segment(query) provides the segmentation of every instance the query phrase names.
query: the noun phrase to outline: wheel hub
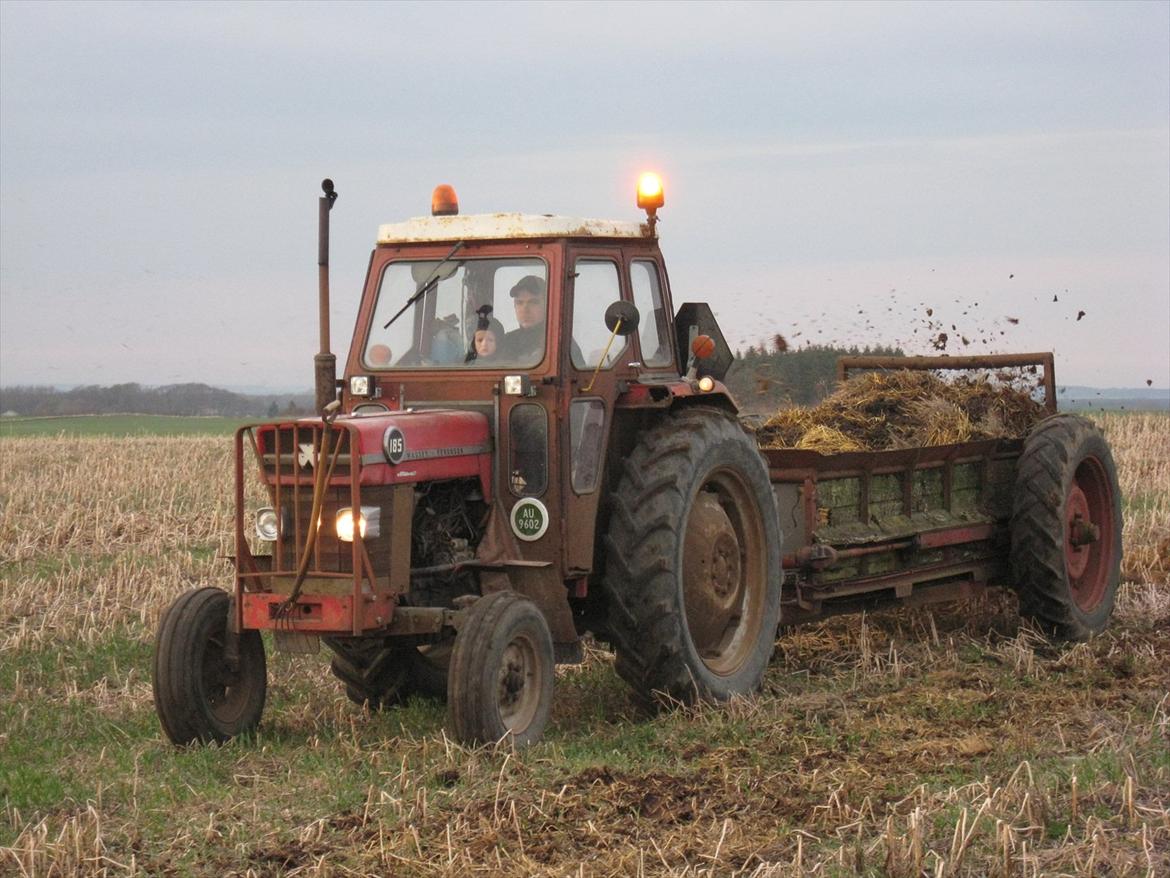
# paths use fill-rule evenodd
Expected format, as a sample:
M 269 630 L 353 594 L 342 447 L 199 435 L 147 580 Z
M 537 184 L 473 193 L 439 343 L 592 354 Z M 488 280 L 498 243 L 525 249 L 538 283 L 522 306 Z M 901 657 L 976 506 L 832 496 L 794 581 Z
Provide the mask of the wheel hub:
M 1077 468 L 1067 494 L 1064 510 L 1065 543 L 1064 550 L 1066 571 L 1072 600 L 1085 612 L 1094 612 L 1105 595 L 1109 577 L 1109 558 L 1115 538 L 1112 520 L 1114 502 L 1102 465 L 1094 458 L 1087 458 Z
M 201 665 L 203 695 L 212 714 L 222 721 L 229 722 L 241 713 L 246 705 L 249 694 L 246 687 L 241 686 L 242 676 L 238 668 L 234 670 L 226 659 L 224 637 L 217 634 L 209 637 L 204 648 Z
M 1085 538 L 1097 528 L 1089 520 L 1089 508 L 1086 496 L 1079 486 L 1074 485 L 1069 493 L 1066 505 L 1067 538 L 1066 545 L 1066 563 L 1070 578 L 1075 579 L 1083 575 L 1089 560 L 1090 552 L 1087 546 L 1095 540 Z
M 518 701 L 524 687 L 525 677 L 523 660 L 517 653 L 517 649 L 513 647 L 509 649 L 508 655 L 501 670 L 500 689 L 500 701 L 502 707 L 511 707 Z
M 739 615 L 743 601 L 743 567 L 739 540 L 731 521 L 713 493 L 700 493 L 696 498 L 688 522 L 684 553 L 684 586 L 687 620 L 691 635 L 700 653 L 717 651 L 729 624 Z
M 528 727 L 539 706 L 540 682 L 537 678 L 537 663 L 535 647 L 528 639 L 520 637 L 509 644 L 503 655 L 498 672 L 497 703 L 500 717 L 506 727 L 514 733 L 521 733 Z

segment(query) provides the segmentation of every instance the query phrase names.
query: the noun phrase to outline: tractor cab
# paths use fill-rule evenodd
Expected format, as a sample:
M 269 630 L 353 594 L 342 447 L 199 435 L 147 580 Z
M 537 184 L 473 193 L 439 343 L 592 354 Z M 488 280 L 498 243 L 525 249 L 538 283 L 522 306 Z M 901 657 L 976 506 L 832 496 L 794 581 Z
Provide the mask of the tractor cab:
M 560 654 L 571 654 L 578 640 L 567 596 L 585 598 L 594 563 L 606 461 L 615 459 L 613 422 L 617 411 L 642 407 L 664 408 L 677 396 L 702 393 L 690 341 L 702 329 L 727 349 L 708 310 L 676 335 L 668 279 L 654 226 L 661 197 L 646 199 L 642 182 L 638 201 L 649 213 L 646 223 L 521 214 L 459 215 L 450 186 L 436 189 L 433 215 L 380 226 L 342 383 L 342 411 L 354 417 L 383 420 L 402 461 L 391 465 L 404 478 L 414 478 L 414 461 L 439 459 L 466 443 L 461 434 L 420 436 L 411 413 L 472 412 L 482 415 L 492 444 L 490 502 L 494 509 L 477 552 L 479 562 L 502 558 L 517 562 L 507 569 L 507 585 L 533 599 L 547 615 Z M 712 377 L 703 377 L 703 388 L 730 404 Z M 719 362 L 717 352 L 702 363 Z

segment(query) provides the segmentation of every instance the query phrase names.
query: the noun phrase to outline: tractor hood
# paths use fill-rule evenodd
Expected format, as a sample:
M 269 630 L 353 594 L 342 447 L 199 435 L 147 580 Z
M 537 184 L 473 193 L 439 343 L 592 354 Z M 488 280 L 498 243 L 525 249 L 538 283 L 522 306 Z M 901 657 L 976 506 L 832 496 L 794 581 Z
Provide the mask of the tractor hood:
M 396 412 L 372 416 L 343 416 L 336 419 L 335 424 L 346 428 L 356 435 L 360 455 L 362 484 L 398 484 L 473 477 L 479 478 L 486 501 L 491 499 L 491 466 L 493 445 L 487 418 L 481 413 L 456 410 L 428 410 Z

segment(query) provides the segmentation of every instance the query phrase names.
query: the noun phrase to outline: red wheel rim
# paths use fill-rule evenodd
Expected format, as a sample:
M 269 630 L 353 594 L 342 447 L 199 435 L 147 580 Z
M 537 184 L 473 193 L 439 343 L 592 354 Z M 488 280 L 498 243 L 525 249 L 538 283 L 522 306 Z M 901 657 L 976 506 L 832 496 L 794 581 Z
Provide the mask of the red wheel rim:
M 1109 578 L 1111 550 L 1115 543 L 1112 490 L 1104 468 L 1096 458 L 1087 458 L 1077 467 L 1065 501 L 1064 534 L 1066 569 L 1072 598 L 1081 611 L 1092 612 L 1099 606 L 1105 594 Z

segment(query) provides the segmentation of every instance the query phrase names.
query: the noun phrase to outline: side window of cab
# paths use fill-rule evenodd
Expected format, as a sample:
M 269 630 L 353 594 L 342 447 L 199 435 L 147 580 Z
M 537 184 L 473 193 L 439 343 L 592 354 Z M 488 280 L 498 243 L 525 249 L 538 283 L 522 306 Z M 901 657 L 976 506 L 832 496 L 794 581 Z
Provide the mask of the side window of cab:
M 653 260 L 637 259 L 630 263 L 630 276 L 633 301 L 639 312 L 640 318 L 638 332 L 643 365 L 650 367 L 670 366 L 672 362 L 670 343 L 669 323 L 664 303 L 657 265 Z
M 606 328 L 604 314 L 610 304 L 621 299 L 621 289 L 617 263 L 604 259 L 582 257 L 575 262 L 574 271 L 571 361 L 574 367 L 580 370 L 595 368 L 600 362 L 606 370 L 618 362 L 627 347 L 626 338 L 617 335 L 610 344 L 611 332 Z

